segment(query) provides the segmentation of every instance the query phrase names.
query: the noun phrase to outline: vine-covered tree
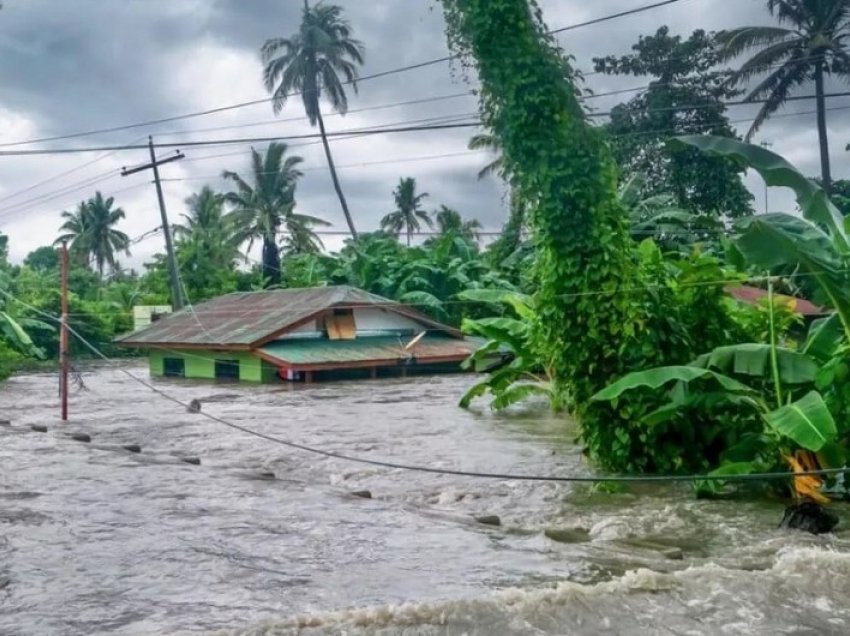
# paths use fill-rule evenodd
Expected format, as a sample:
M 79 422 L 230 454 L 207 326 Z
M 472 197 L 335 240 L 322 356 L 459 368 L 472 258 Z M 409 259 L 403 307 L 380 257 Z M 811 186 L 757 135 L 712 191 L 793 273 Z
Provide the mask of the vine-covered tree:
M 832 190 L 825 103 L 825 75 L 835 75 L 846 82 L 850 77 L 850 53 L 847 48 L 847 40 L 850 36 L 850 0 L 767 0 L 767 9 L 781 26 L 750 26 L 724 31 L 718 38 L 724 59 L 733 59 L 749 51 L 754 52 L 753 56 L 736 71 L 732 79 L 738 84 L 748 84 L 753 78 L 762 77 L 747 95 L 746 100 L 765 100 L 747 134 L 748 141 L 767 119 L 784 106 L 795 89 L 815 83 L 816 113 L 820 152 L 822 185 L 827 192 Z
M 327 99 L 334 111 L 344 115 L 348 109 L 348 99 L 344 85 L 349 84 L 357 92 L 358 65 L 362 65 L 364 60 L 364 48 L 361 42 L 353 37 L 353 31 L 348 21 L 343 18 L 341 7 L 320 2 L 312 6 L 305 0 L 299 32 L 288 38 L 273 38 L 266 41 L 261 50 L 264 67 L 264 80 L 267 90 L 272 93 L 274 113 L 280 112 L 291 94 L 300 94 L 311 126 L 318 125 L 333 184 L 352 237 L 357 237 L 355 226 L 339 181 L 328 142 L 321 110 L 321 97 Z
M 624 180 L 642 174 L 645 178 L 643 195 L 647 197 L 663 194 L 674 194 L 679 205 L 696 214 L 738 217 L 751 214 L 752 196 L 741 180 L 742 169 L 730 160 L 708 156 L 693 149 L 671 150 L 666 141 L 676 135 L 705 133 L 734 137 L 735 133 L 727 117 L 724 101 L 741 94 L 728 83 L 732 72 L 716 68 L 721 60 L 712 35 L 698 29 L 686 39 L 670 35 L 668 27 L 663 26 L 653 35 L 640 37 L 629 55 L 594 58 L 595 71 L 612 75 L 631 75 L 642 78 L 651 78 L 648 88 L 628 101 L 613 108 L 607 128 L 610 134 L 610 143 Z

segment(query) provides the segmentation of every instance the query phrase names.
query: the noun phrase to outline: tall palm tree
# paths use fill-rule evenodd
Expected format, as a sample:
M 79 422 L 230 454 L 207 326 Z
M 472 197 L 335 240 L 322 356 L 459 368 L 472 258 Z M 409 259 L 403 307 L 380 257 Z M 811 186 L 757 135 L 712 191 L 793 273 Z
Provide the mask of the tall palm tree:
M 442 235 L 452 234 L 476 241 L 479 239 L 479 232 L 482 227 L 479 221 L 475 219 L 468 221 L 464 221 L 461 215 L 455 210 L 444 205 L 441 205 L 434 215 L 436 222 L 438 232 Z
M 101 278 L 103 277 L 105 266 L 109 265 L 112 270 L 116 269 L 116 253 L 123 252 L 129 256 L 129 236 L 113 227 L 126 216 L 123 208 L 113 208 L 114 197 L 104 198 L 101 192 L 97 191 L 93 197 L 79 204 L 77 209 L 74 213 L 62 212 L 62 218 L 67 219 L 59 230 L 66 233 L 57 238 L 56 243 L 69 241 L 71 253 L 81 264 L 87 264 L 93 261 Z
M 61 218 L 65 220 L 59 231 L 63 233 L 55 240 L 54 245 L 58 245 L 64 242 L 68 243 L 69 255 L 74 262 L 82 266 L 87 266 L 89 258 L 89 219 L 86 201 L 81 201 L 74 212 L 65 211 L 61 212 Z
M 504 176 L 504 161 L 501 152 L 501 147 L 495 135 L 488 133 L 482 133 L 472 136 L 468 143 L 468 149 L 473 150 L 488 150 L 492 152 L 499 153 L 497 157 L 484 166 L 478 173 L 478 179 L 482 179 L 493 174 Z
M 421 229 L 420 221 L 424 222 L 429 228 L 433 227 L 432 220 L 426 211 L 421 208 L 421 202 L 429 196 L 429 193 L 416 193 L 416 181 L 413 177 L 401 178 L 398 185 L 393 192 L 396 209 L 385 216 L 381 221 L 381 229 L 397 237 L 402 230 L 406 230 L 407 246 L 410 247 L 412 233 Z
M 348 100 L 343 84 L 350 83 L 356 94 L 357 65 L 363 65 L 364 48 L 361 42 L 353 37 L 349 22 L 342 17 L 342 8 L 320 2 L 311 7 L 305 0 L 299 32 L 288 38 L 273 38 L 266 41 L 261 50 L 265 86 L 273 96 L 273 111 L 278 114 L 291 94 L 300 93 L 311 127 L 318 124 L 333 184 L 352 237 L 357 238 L 357 232 L 338 178 L 328 142 L 319 100 L 324 94 L 334 111 L 344 115 L 348 109 Z
M 184 200 L 190 213 L 181 215 L 186 223 L 174 225 L 175 237 L 179 243 L 195 243 L 214 266 L 221 268 L 231 268 L 239 255 L 239 244 L 235 229 L 224 212 L 224 196 L 215 192 L 208 186 L 204 186 L 200 191 Z
M 280 283 L 280 252 L 277 239 L 282 227 L 290 234 L 303 234 L 304 228 L 327 223 L 320 219 L 294 213 L 296 183 L 302 174 L 296 167 L 304 160 L 298 156 L 286 157 L 287 145 L 283 143 L 271 143 L 264 156 L 252 148 L 252 166 L 251 183 L 234 172 L 225 171 L 222 176 L 235 184 L 234 190 L 224 195 L 224 200 L 233 208 L 228 218 L 232 225 L 238 245 L 248 242 L 248 250 L 258 238 L 263 242 L 262 261 L 263 275 L 272 285 Z
M 757 76 L 767 75 L 749 93 L 747 100 L 765 100 L 746 136 L 748 140 L 770 116 L 784 105 L 795 88 L 814 81 L 823 188 L 828 192 L 831 187 L 831 179 L 826 120 L 824 79 L 829 74 L 850 78 L 850 55 L 845 48 L 847 39 L 850 35 L 850 0 L 767 0 L 769 13 L 776 18 L 780 26 L 744 27 L 722 32 L 718 37 L 723 56 L 727 59 L 735 58 L 747 51 L 756 51 L 734 74 L 732 80 L 738 83 L 745 83 Z

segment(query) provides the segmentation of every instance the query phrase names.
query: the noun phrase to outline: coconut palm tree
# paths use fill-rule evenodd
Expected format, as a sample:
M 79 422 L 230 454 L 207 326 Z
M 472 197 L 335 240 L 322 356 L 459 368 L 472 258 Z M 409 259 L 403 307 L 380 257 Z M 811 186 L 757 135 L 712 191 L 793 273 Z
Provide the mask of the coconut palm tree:
M 483 167 L 478 173 L 478 179 L 482 179 L 490 175 L 495 174 L 499 176 L 503 176 L 504 168 L 504 161 L 501 155 L 501 147 L 495 135 L 488 133 L 483 133 L 472 136 L 468 143 L 468 149 L 473 150 L 488 150 L 495 153 L 498 153 L 497 157 Z
M 273 285 L 280 283 L 280 252 L 277 240 L 279 234 L 283 228 L 291 235 L 303 235 L 306 228 L 326 223 L 320 219 L 294 213 L 296 183 L 302 174 L 296 167 L 304 160 L 299 156 L 286 156 L 288 146 L 283 143 L 271 143 L 264 156 L 252 148 L 251 183 L 234 172 L 227 171 L 223 173 L 224 178 L 236 184 L 234 190 L 225 194 L 223 199 L 233 208 L 228 218 L 234 229 L 235 241 L 240 245 L 247 242 L 249 251 L 255 240 L 263 240 L 262 258 L 263 276 Z
M 429 228 L 433 227 L 432 221 L 427 212 L 420 207 L 422 201 L 429 196 L 429 193 L 416 193 L 416 180 L 412 177 L 402 178 L 393 193 L 396 209 L 385 216 L 380 222 L 382 230 L 397 237 L 402 230 L 406 230 L 407 246 L 411 246 L 411 234 L 420 230 L 421 226 L 420 221 L 424 222 Z
M 850 34 L 850 0 L 768 0 L 767 5 L 770 14 L 777 19 L 780 26 L 744 27 L 719 33 L 718 40 L 725 59 L 732 59 L 748 51 L 755 51 L 754 55 L 735 72 L 731 80 L 743 84 L 758 76 L 765 76 L 749 93 L 747 100 L 765 100 L 745 137 L 748 141 L 764 122 L 785 104 L 794 89 L 813 81 L 815 85 L 817 122 L 820 147 L 821 168 L 824 190 L 830 191 L 831 179 L 826 121 L 824 84 L 826 74 L 850 79 L 850 56 L 846 49 L 846 41 Z
M 68 244 L 69 253 L 72 260 L 82 266 L 88 266 L 89 250 L 88 244 L 89 238 L 89 221 L 86 201 L 81 201 L 74 212 L 64 211 L 60 214 L 65 221 L 58 231 L 62 232 L 53 245 L 58 245 L 64 242 Z
M 284 227 L 286 235 L 283 242 L 283 251 L 288 255 L 294 255 L 313 254 L 321 252 L 324 246 L 317 233 L 313 228 L 321 226 L 326 227 L 332 225 L 317 217 L 308 215 L 292 213 L 285 218 Z
M 364 48 L 361 42 L 353 38 L 349 22 L 342 17 L 342 8 L 320 2 L 311 7 L 305 0 L 299 32 L 288 38 L 273 38 L 266 41 L 260 51 L 264 67 L 264 82 L 268 91 L 272 93 L 274 113 L 280 112 L 290 95 L 300 93 L 311 126 L 318 125 L 333 184 L 352 237 L 357 238 L 357 232 L 338 178 L 328 142 L 321 110 L 320 100 L 323 95 L 336 113 L 345 114 L 348 109 L 348 100 L 343 84 L 350 84 L 356 93 L 357 65 L 363 65 Z
M 107 264 L 113 271 L 116 267 L 116 252 L 123 252 L 129 256 L 129 236 L 113 227 L 126 216 L 123 208 L 113 208 L 114 197 L 104 198 L 101 192 L 97 191 L 93 197 L 79 204 L 75 213 L 63 212 L 61 217 L 67 220 L 60 228 L 60 232 L 65 232 L 56 240 L 55 244 L 67 241 L 70 245 L 70 254 L 82 265 L 87 265 L 93 261 L 101 278 Z
M 224 196 L 215 192 L 208 186 L 204 186 L 200 191 L 184 200 L 190 213 L 181 215 L 186 223 L 174 225 L 174 234 L 179 244 L 194 243 L 217 268 L 230 269 L 239 255 L 239 244 L 235 229 L 225 214 L 224 205 Z
M 479 232 L 482 227 L 479 221 L 475 219 L 468 221 L 464 221 L 461 215 L 455 210 L 444 205 L 441 205 L 434 215 L 438 232 L 442 235 L 453 234 L 475 241 L 479 239 Z

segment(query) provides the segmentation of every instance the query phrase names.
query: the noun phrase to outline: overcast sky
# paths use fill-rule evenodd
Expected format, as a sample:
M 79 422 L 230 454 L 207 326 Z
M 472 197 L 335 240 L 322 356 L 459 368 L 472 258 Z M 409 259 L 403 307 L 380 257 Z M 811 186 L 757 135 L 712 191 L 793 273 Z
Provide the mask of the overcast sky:
M 265 97 L 258 51 L 265 38 L 290 35 L 297 30 L 302 0 L 4 0 L 0 17 L 0 144 L 176 116 Z M 465 150 L 472 129 L 377 135 L 335 141 L 331 146 L 358 230 L 373 230 L 392 207 L 391 192 L 401 176 L 414 176 L 432 209 L 443 203 L 479 220 L 486 230 L 499 230 L 506 214 L 502 187 L 496 179 L 476 180 L 476 172 L 487 160 L 486 154 Z M 99 190 L 113 196 L 128 215 L 121 228 L 133 238 L 160 225 L 150 172 L 121 178 L 119 168 L 147 162 L 147 151 L 27 157 L 0 157 L 0 230 L 9 235 L 12 260 L 21 260 L 31 249 L 53 242 L 60 224 L 59 213 Z M 327 116 L 327 129 L 334 131 L 443 117 L 474 118 L 477 105 L 462 77 L 447 62 L 437 65 L 363 82 L 350 102 L 349 116 Z M 639 37 L 666 23 L 674 34 L 769 22 L 764 0 L 684 0 L 665 7 L 561 34 L 560 41 L 580 69 L 590 70 L 594 56 L 627 52 Z M 442 14 L 436 0 L 338 0 L 367 50 L 362 76 L 447 55 Z M 297 97 L 275 119 L 269 102 L 156 126 L 27 146 L 63 148 L 144 142 L 149 133 L 159 142 L 312 134 Z M 249 145 L 185 148 L 186 159 L 162 167 L 167 206 L 173 223 L 185 209 L 184 198 L 205 184 L 222 189 L 221 170 L 247 171 Z M 813 102 L 794 102 L 784 113 L 802 113 L 770 121 L 757 136 L 811 175 L 820 174 Z M 291 149 L 304 157 L 304 174 L 297 191 L 298 211 L 320 216 L 344 231 L 344 222 L 328 176 L 321 145 L 314 143 Z M 550 29 L 648 4 L 650 0 L 541 0 Z M 849 110 L 835 110 L 828 115 L 834 178 L 846 177 L 849 163 L 844 147 L 850 139 Z M 586 86 L 598 92 L 641 85 L 641 79 L 590 75 Z M 137 266 L 164 245 L 159 234 L 137 244 L 125 265 Z M 746 181 L 757 195 L 757 209 L 764 209 L 764 189 L 759 177 L 750 174 Z M 790 197 L 771 192 L 771 210 L 792 205 Z M 605 110 L 622 100 L 623 95 L 593 100 L 594 107 Z M 731 120 L 751 118 L 753 107 L 730 108 Z M 850 106 L 850 98 L 835 98 L 828 107 Z M 343 237 L 325 237 L 328 248 L 338 248 Z M 446 98 L 399 107 L 395 103 L 432 98 Z

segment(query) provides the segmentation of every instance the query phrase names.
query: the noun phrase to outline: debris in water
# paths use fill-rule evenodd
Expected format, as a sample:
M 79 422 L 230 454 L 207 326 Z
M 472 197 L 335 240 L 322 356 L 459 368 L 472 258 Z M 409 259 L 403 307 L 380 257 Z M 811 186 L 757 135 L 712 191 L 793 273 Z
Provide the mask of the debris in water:
M 475 516 L 475 520 L 480 523 L 485 525 L 496 526 L 501 526 L 501 521 L 500 516 L 494 515 Z
M 128 451 L 132 453 L 141 453 L 141 449 L 140 445 L 134 444 L 126 444 L 121 446 L 123 449 Z
M 86 443 L 91 442 L 91 435 L 84 433 L 73 433 L 70 438 L 75 441 L 82 442 Z
M 361 490 L 359 491 L 355 491 L 351 493 L 353 496 L 366 499 L 371 499 L 372 495 L 371 491 L 367 490 Z
M 198 466 L 201 465 L 201 459 L 198 457 L 180 457 L 181 461 L 182 461 L 189 464 Z
M 667 545 L 644 539 L 635 538 L 631 538 L 623 542 L 630 546 L 654 551 L 671 560 L 682 560 L 684 557 L 684 552 L 680 547 Z
M 9 420 L 4 419 L 0 419 L 0 426 L 4 426 L 7 427 L 11 426 L 11 421 Z
M 779 528 L 803 530 L 817 535 L 830 532 L 838 525 L 839 519 L 837 515 L 819 504 L 810 501 L 786 507 L 784 515 Z
M 551 540 L 561 543 L 583 543 L 590 541 L 590 534 L 588 530 L 583 528 L 548 528 L 544 530 L 544 535 Z
M 199 413 L 201 410 L 201 402 L 197 399 L 192 399 L 187 408 L 187 411 L 191 413 Z
M 35 431 L 36 432 L 46 433 L 48 430 L 47 426 L 43 425 L 40 425 L 34 424 L 30 426 L 31 430 Z

